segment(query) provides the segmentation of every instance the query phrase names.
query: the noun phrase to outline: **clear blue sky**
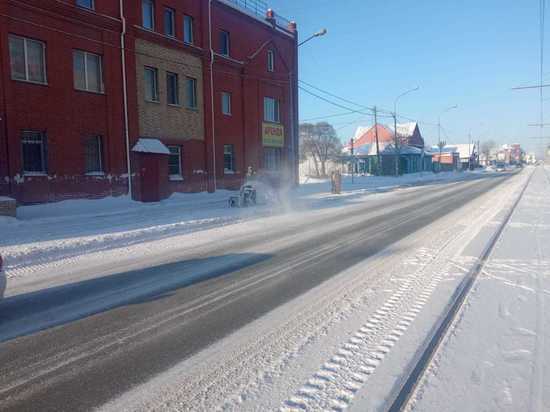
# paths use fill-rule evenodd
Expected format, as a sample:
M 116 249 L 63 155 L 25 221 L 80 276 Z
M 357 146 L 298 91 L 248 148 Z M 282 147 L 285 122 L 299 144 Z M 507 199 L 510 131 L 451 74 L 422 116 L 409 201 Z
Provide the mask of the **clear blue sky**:
M 313 40 L 300 48 L 300 79 L 361 104 L 391 109 L 395 96 L 412 87 L 420 86 L 420 90 L 401 99 L 397 112 L 423 122 L 435 124 L 439 113 L 445 108 L 457 104 L 459 108 L 445 114 L 441 119 L 449 141 L 456 143 L 467 142 L 470 130 L 475 140 L 493 139 L 499 143 L 519 142 L 528 150 L 541 148 L 541 141 L 527 138 L 540 135 L 539 129 L 527 125 L 539 121 L 538 90 L 512 91 L 510 87 L 539 83 L 539 2 L 534 0 L 467 0 L 463 1 L 405 0 L 270 0 L 269 4 L 278 13 L 297 22 L 302 39 L 325 26 L 329 32 L 327 36 Z M 300 92 L 300 120 L 340 113 L 344 111 Z M 372 125 L 372 119 L 356 114 L 329 119 L 336 127 L 342 141 L 350 138 L 358 125 Z M 421 130 L 428 143 L 437 141 L 437 127 L 421 123 Z M 550 83 L 550 63 L 545 70 L 546 79 Z M 550 135 L 549 127 L 544 135 Z M 547 104 L 550 111 L 550 99 Z

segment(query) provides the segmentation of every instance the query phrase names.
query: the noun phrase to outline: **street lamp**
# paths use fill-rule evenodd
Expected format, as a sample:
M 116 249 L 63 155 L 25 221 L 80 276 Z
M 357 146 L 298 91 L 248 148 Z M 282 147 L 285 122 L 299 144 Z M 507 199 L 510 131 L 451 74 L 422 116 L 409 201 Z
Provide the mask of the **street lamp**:
M 394 109 L 393 113 L 394 123 L 394 139 L 395 151 L 396 155 L 395 162 L 396 163 L 395 168 L 396 177 L 399 176 L 400 149 L 398 140 L 397 127 L 397 104 L 400 98 L 406 95 L 415 91 L 419 90 L 421 88 L 418 86 L 408 90 L 402 93 L 394 99 Z
M 440 172 L 441 166 L 441 162 L 442 150 L 445 144 L 442 144 L 441 137 L 441 116 L 447 112 L 451 110 L 456 109 L 458 108 L 458 104 L 453 106 L 449 107 L 442 111 L 438 117 L 438 143 L 439 151 L 438 168 Z
M 299 144 L 298 140 L 299 130 L 299 126 L 297 121 L 298 117 L 297 103 L 298 101 L 298 48 L 313 39 L 319 37 L 326 35 L 328 32 L 326 28 L 323 28 L 300 43 L 296 43 L 296 46 L 294 50 L 295 56 L 295 73 L 290 72 L 291 78 L 291 83 L 294 88 L 294 92 L 291 93 L 291 100 L 290 105 L 292 124 L 293 135 L 291 150 L 293 159 L 297 160 L 297 147 Z M 294 170 L 294 180 L 299 182 L 299 170 Z
M 312 35 L 311 36 L 300 43 L 298 44 L 298 48 L 299 47 L 313 39 L 317 37 L 320 37 L 326 35 L 328 32 L 329 31 L 325 28 L 322 29 Z

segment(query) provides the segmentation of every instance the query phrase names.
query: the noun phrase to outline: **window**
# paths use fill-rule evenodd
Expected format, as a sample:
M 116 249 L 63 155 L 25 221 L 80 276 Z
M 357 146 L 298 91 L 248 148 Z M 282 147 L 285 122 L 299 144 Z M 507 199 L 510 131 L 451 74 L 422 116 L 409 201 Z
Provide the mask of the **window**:
M 76 0 L 76 2 L 77 6 L 86 8 L 90 9 L 94 9 L 94 0 Z
M 17 36 L 9 35 L 9 42 L 11 74 L 12 79 L 46 84 L 45 51 L 45 45 L 43 42 Z
M 197 83 L 196 79 L 187 77 L 186 82 L 186 107 L 194 109 L 198 108 L 197 107 Z
M 268 72 L 274 72 L 274 65 L 275 61 L 274 60 L 275 58 L 273 50 L 268 50 L 267 55 L 267 66 Z
M 230 54 L 230 36 L 229 32 L 224 31 L 220 31 L 220 53 L 225 56 L 229 56 Z
M 167 82 L 167 100 L 168 104 L 173 105 L 180 105 L 179 96 L 179 92 L 178 75 L 174 73 L 167 72 L 166 76 Z
M 232 173 L 235 171 L 234 158 L 234 145 L 230 144 L 226 144 L 228 145 L 224 145 L 224 172 L 227 173 Z
M 184 42 L 188 44 L 193 44 L 194 42 L 194 18 L 188 15 L 184 15 Z
M 100 173 L 104 172 L 103 167 L 102 140 L 101 136 L 95 136 L 86 140 L 85 145 L 85 173 Z
M 152 0 L 142 0 L 142 26 L 147 29 L 152 30 L 154 30 L 155 25 L 154 22 L 154 1 Z
M 21 141 L 22 149 L 23 173 L 30 174 L 36 173 L 41 174 L 46 173 L 47 168 L 46 161 L 46 138 L 45 133 L 33 131 L 26 131 L 23 132 Z
M 264 169 L 271 171 L 277 171 L 281 169 L 282 155 L 282 151 L 280 148 L 276 148 L 264 147 Z
M 268 97 L 264 97 L 264 120 L 268 122 L 279 123 L 280 121 L 280 116 L 279 101 L 276 99 Z
M 73 54 L 74 87 L 79 90 L 95 92 L 99 93 L 103 92 L 102 65 L 102 60 L 101 56 L 87 52 L 75 50 Z
M 232 114 L 231 101 L 231 97 L 232 97 L 231 93 L 226 92 L 222 92 L 222 113 L 229 116 Z
M 175 35 L 175 12 L 173 9 L 169 8 L 165 8 L 164 13 L 164 26 L 165 34 L 168 36 L 174 37 Z
M 145 67 L 144 71 L 145 83 L 145 100 L 153 102 L 159 102 L 158 81 L 158 70 L 155 68 Z
M 168 146 L 170 152 L 169 157 L 169 177 L 182 177 L 181 166 L 181 147 L 177 146 Z

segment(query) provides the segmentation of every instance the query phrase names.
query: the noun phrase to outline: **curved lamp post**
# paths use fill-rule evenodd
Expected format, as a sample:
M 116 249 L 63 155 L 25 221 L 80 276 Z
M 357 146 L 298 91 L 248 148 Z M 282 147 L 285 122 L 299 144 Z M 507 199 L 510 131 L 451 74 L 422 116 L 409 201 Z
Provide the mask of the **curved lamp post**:
M 399 172 L 400 166 L 399 168 L 400 158 L 400 143 L 398 142 L 397 123 L 397 104 L 400 98 L 406 95 L 415 91 L 419 90 L 421 88 L 418 86 L 408 90 L 402 93 L 395 98 L 394 103 L 394 109 L 393 113 L 394 123 L 394 143 L 396 156 L 395 161 L 395 173 L 396 177 L 399 176 Z

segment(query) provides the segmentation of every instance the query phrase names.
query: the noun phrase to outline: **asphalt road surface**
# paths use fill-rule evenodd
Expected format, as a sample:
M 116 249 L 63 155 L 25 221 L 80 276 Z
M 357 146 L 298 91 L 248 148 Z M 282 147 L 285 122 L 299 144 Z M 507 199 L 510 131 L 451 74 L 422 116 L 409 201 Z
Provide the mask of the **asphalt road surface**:
M 7 298 L 0 305 L 0 409 L 23 411 L 70 411 L 89 410 L 147 380 L 269 311 L 372 255 L 506 181 L 507 175 L 498 174 L 465 181 L 429 186 L 334 209 L 322 218 L 302 219 L 284 227 L 266 227 L 235 239 L 213 240 L 211 247 L 200 251 L 182 250 L 167 257 L 167 261 L 152 268 L 116 273 L 96 279 Z

